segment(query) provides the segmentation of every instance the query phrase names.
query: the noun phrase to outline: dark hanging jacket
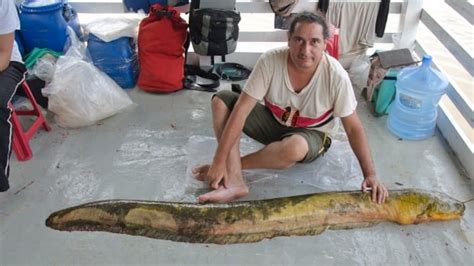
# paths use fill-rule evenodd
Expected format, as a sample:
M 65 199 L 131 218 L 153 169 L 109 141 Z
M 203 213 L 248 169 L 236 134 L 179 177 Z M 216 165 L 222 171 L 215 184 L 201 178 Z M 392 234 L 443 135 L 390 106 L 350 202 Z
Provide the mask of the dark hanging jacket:
M 381 0 L 377 17 L 376 22 L 375 32 L 377 37 L 383 37 L 389 12 L 390 4 L 390 0 Z
M 329 0 L 319 0 L 318 3 L 317 7 L 318 9 L 319 10 L 325 15 L 327 12 L 329 5 Z

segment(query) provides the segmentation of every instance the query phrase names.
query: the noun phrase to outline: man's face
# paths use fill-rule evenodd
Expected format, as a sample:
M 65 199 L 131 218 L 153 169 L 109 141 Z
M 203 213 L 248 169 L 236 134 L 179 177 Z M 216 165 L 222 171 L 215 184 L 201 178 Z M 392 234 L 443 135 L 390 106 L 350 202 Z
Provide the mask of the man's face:
M 289 36 L 288 43 L 292 63 L 299 69 L 315 69 L 318 64 L 319 63 L 326 48 L 326 41 L 323 36 L 323 27 L 316 23 L 301 22 L 296 24 L 294 32 Z

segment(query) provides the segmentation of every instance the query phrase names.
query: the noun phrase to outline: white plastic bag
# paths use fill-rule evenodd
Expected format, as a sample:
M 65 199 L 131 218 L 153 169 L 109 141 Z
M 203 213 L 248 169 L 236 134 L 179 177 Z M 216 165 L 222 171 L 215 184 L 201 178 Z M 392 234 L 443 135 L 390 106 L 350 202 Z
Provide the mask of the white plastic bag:
M 49 54 L 44 55 L 44 56 L 37 60 L 35 64 L 32 69 L 29 69 L 28 72 L 30 75 L 34 75 L 43 80 L 48 84 L 52 81 L 54 75 L 56 60 L 58 59 Z
M 65 54 L 65 56 L 71 56 L 79 58 L 87 62 L 93 62 L 91 61 L 90 56 L 86 46 L 85 43 L 81 42 L 74 31 L 71 27 L 68 27 L 68 32 L 70 37 L 71 43 L 71 45 Z
M 70 56 L 68 50 L 68 54 L 59 58 L 56 63 L 56 67 L 53 79 L 51 83 L 45 87 L 42 91 L 49 99 L 48 109 L 56 114 L 55 118 L 58 124 L 63 127 L 74 128 L 91 125 L 98 121 L 111 116 L 125 109 L 133 104 L 128 95 L 110 78 L 90 63 L 86 62 L 75 56 Z
M 366 54 L 362 54 L 362 55 L 357 56 L 352 63 L 349 69 L 349 76 L 353 85 L 359 89 L 359 91 L 360 91 L 367 86 L 368 74 L 369 76 L 370 68 L 370 59 Z
M 48 84 L 52 81 L 54 75 L 57 58 L 50 54 L 46 54 L 38 59 L 31 69 L 27 70 L 30 75 L 34 75 L 43 80 Z M 89 58 L 87 48 L 84 43 L 79 40 L 74 31 L 71 27 L 68 27 L 68 31 L 70 40 L 70 46 L 66 52 L 66 56 L 72 56 L 80 58 L 88 62 L 92 62 Z

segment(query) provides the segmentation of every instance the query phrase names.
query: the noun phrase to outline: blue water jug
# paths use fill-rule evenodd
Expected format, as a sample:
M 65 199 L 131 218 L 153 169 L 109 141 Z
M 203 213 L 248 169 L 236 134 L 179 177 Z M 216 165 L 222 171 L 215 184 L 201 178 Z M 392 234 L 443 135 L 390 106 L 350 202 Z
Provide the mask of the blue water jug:
M 87 47 L 91 56 L 93 62 L 95 66 L 104 72 L 116 82 L 121 88 L 132 88 L 135 86 L 138 72 L 137 56 L 134 47 L 133 39 L 128 37 L 123 37 L 109 42 L 105 42 L 99 38 L 92 34 L 89 34 L 89 38 Z
M 40 1 L 30 0 L 26 0 L 21 3 L 20 10 L 21 34 L 25 50 L 25 52 L 29 52 L 35 48 L 48 48 L 57 52 L 64 52 L 69 48 L 70 44 L 69 35 L 67 31 L 67 23 L 62 14 L 64 4 L 62 0 L 44 0 Z
M 387 124 L 388 129 L 394 134 L 403 139 L 412 140 L 421 140 L 433 135 L 435 129 L 437 117 L 437 109 L 438 103 L 441 97 L 445 92 L 448 85 L 448 80 L 442 73 L 430 67 L 432 56 L 425 55 L 422 61 L 422 65 L 418 67 L 408 67 L 401 70 L 397 76 L 396 89 L 396 98 L 390 109 Z

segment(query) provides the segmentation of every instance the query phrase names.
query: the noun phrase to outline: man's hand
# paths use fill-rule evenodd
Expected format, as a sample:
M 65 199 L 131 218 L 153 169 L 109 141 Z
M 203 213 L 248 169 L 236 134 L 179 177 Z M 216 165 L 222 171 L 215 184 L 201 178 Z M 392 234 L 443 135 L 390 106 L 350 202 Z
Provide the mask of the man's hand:
M 362 183 L 361 188 L 364 193 L 370 189 L 373 191 L 371 191 L 372 201 L 380 204 L 385 202 L 385 201 L 388 197 L 389 193 L 385 186 L 374 176 L 368 176 L 370 177 L 366 177 Z
M 226 167 L 225 163 L 213 162 L 208 171 L 208 182 L 210 187 L 214 189 L 217 189 L 222 180 L 224 181 L 224 187 L 227 187 L 227 174 Z

